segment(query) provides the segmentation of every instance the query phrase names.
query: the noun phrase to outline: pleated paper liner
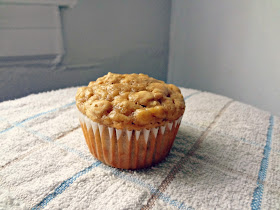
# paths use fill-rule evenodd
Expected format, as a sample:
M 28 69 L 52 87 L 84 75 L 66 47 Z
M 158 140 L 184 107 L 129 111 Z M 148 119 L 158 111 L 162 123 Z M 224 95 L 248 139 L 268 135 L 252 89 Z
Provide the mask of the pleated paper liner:
M 110 127 L 94 122 L 79 111 L 79 117 L 81 125 L 89 150 L 94 157 L 106 164 L 113 167 L 124 169 L 137 169 L 149 167 L 162 161 L 168 154 L 172 146 L 180 125 L 181 119 L 168 123 L 166 125 L 150 129 L 134 130 L 130 131 L 126 129 L 121 130 Z

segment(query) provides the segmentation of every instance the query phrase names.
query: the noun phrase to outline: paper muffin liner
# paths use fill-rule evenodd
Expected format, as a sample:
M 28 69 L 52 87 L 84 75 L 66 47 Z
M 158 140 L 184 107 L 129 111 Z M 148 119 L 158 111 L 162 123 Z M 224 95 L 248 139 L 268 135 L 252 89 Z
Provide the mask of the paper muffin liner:
M 167 123 L 168 124 L 150 129 L 135 130 L 117 129 L 92 121 L 78 110 L 81 125 L 89 150 L 94 157 L 106 164 L 113 167 L 124 169 L 137 169 L 149 167 L 163 160 L 169 153 L 179 128 L 182 117 L 175 121 Z

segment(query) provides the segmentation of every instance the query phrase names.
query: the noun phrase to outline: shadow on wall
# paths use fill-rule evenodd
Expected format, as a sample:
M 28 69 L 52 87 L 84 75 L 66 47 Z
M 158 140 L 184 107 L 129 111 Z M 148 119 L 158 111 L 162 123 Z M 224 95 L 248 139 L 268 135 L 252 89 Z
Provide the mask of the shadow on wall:
M 155 51 L 150 50 L 143 52 L 138 50 L 135 52 L 130 52 L 119 57 L 101 60 L 94 65 L 88 66 L 59 66 L 55 69 L 50 68 L 33 66 L 25 67 L 15 66 L 17 67 L 0 67 L 0 101 L 8 100 L 25 96 L 32 93 L 36 93 L 45 91 L 74 86 L 79 86 L 86 85 L 91 81 L 95 80 L 99 77 L 104 75 L 108 72 L 121 73 L 144 73 L 161 80 L 166 80 L 166 71 L 165 71 L 167 64 L 167 50 Z M 152 70 L 157 69 L 157 72 Z

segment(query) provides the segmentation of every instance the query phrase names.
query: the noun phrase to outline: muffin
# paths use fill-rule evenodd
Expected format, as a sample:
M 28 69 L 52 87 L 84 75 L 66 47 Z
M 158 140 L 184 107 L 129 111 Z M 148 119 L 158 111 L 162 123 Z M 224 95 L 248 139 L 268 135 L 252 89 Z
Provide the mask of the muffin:
M 76 95 L 76 104 L 79 111 L 79 118 L 86 142 L 91 153 L 97 159 L 110 166 L 123 169 L 136 169 L 145 168 L 160 162 L 166 157 L 170 150 L 179 128 L 180 122 L 185 109 L 185 105 L 184 100 L 179 88 L 172 84 L 168 84 L 144 74 L 119 74 L 110 73 L 94 81 L 90 82 L 88 86 L 79 88 Z

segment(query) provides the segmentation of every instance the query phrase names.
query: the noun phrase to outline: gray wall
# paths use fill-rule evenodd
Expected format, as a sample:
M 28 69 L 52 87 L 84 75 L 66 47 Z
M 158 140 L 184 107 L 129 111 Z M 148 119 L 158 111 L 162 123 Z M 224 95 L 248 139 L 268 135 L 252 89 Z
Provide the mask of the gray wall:
M 182 86 L 199 89 L 225 95 L 280 115 L 280 23 L 280 2 L 276 0 L 265 1 L 245 0 L 236 0 L 232 1 L 216 0 L 209 1 L 205 0 L 172 0 L 170 47 L 168 81 Z
M 210 2 L 205 0 L 172 0 L 171 30 L 169 30 L 170 20 L 171 0 L 80 0 L 74 8 L 62 8 L 60 13 L 62 22 L 65 53 L 61 65 L 56 69 L 33 65 L 22 67 L 19 60 L 16 66 L 0 67 L 0 101 L 17 98 L 32 93 L 78 85 L 84 85 L 109 71 L 123 73 L 142 72 L 165 81 L 168 73 L 168 81 L 182 86 L 209 91 L 228 96 L 280 115 L 280 2 L 276 0 L 263 1 L 247 0 L 235 0 L 230 1 L 214 0 Z M 168 49 L 168 42 L 170 46 L 169 63 L 169 70 L 167 73 Z M 9 24 L 9 19 L 5 19 L 5 24 Z M 15 17 L 9 13 L 8 17 Z
M 168 51 L 171 4 L 171 0 L 80 0 L 74 8 L 62 8 L 61 13 L 65 53 L 61 65 L 58 69 L 52 69 L 34 65 L 30 66 L 18 66 L 0 67 L 0 101 L 24 96 L 28 94 L 65 87 L 80 85 L 84 85 L 93 80 L 107 73 L 108 71 L 122 73 L 146 73 L 154 77 L 165 81 L 167 77 Z
M 109 62 L 115 62 L 116 64 L 112 70 L 119 71 L 119 70 L 128 72 L 135 71 L 139 72 L 143 71 L 148 72 L 153 72 L 157 77 L 166 78 L 167 70 L 166 64 L 168 56 L 169 30 L 170 20 L 171 0 L 83 0 L 78 3 L 74 9 L 70 9 L 62 10 L 62 22 L 63 22 L 66 53 L 63 63 L 67 65 L 93 65 L 102 68 L 102 64 Z

